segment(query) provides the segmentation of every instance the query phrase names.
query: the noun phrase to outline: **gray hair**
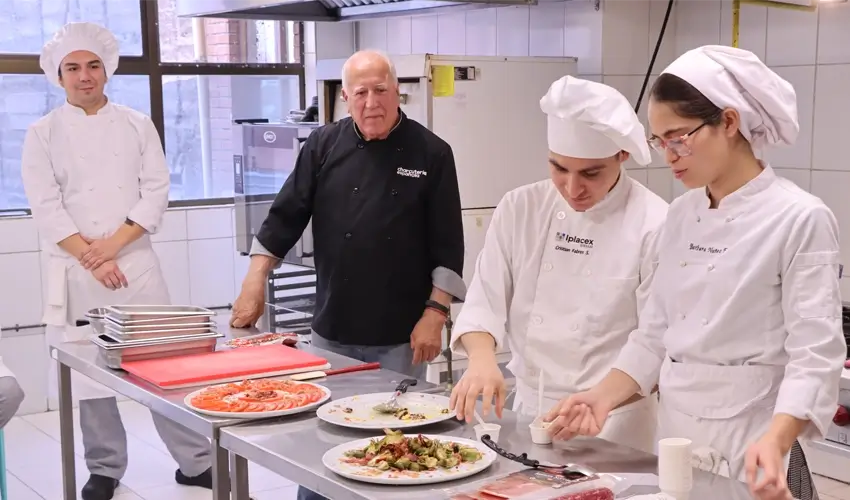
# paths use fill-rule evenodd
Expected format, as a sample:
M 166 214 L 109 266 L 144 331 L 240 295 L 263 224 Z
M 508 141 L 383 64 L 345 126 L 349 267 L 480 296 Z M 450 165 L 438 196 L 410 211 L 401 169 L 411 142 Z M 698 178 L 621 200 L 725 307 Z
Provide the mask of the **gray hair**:
M 347 59 L 343 66 L 341 76 L 343 89 L 348 89 L 348 74 L 352 61 L 359 57 L 368 56 L 376 57 L 387 65 L 391 82 L 397 84 L 398 80 L 396 68 L 394 64 L 385 52 L 377 50 L 363 50 L 355 53 Z

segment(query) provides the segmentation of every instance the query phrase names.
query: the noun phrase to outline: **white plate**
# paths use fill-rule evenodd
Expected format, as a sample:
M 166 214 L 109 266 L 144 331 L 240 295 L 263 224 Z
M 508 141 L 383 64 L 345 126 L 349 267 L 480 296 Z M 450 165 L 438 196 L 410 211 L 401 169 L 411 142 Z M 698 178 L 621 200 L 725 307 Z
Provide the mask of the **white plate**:
M 206 388 L 188 394 L 184 399 L 184 404 L 189 408 L 198 413 L 215 417 L 223 418 L 250 419 L 271 418 L 281 416 L 301 413 L 313 410 L 325 403 L 331 398 L 331 391 L 327 388 L 323 386 L 306 382 L 296 382 L 298 383 L 313 386 L 320 389 L 324 392 L 324 396 L 318 401 L 301 407 L 285 410 L 281 410 L 261 412 L 224 412 L 201 409 L 194 407 L 191 403 L 192 399 Z M 222 386 L 228 384 L 218 384 Z
M 446 482 L 468 477 L 478 473 L 489 467 L 497 459 L 497 454 L 481 443 L 467 439 L 436 435 L 423 435 L 429 439 L 434 439 L 444 442 L 448 441 L 476 448 L 483 454 L 482 458 L 474 463 L 463 463 L 453 469 L 440 469 L 415 473 L 399 471 L 379 471 L 374 468 L 344 463 L 345 452 L 363 448 L 368 445 L 371 439 L 379 439 L 384 436 L 357 440 L 335 447 L 324 454 L 322 460 L 326 468 L 345 478 L 362 482 L 387 485 L 419 485 Z M 416 437 L 415 433 L 405 437 Z
M 445 421 L 455 417 L 457 412 L 441 413 L 449 408 L 449 398 L 442 395 L 418 393 L 404 393 L 398 397 L 398 402 L 401 407 L 407 408 L 410 413 L 425 415 L 425 420 L 402 420 L 391 414 L 379 413 L 372 408 L 378 404 L 387 402 L 393 393 L 377 393 L 360 395 L 333 401 L 321 407 L 317 412 L 317 416 L 324 421 L 337 425 L 350 428 L 373 430 L 381 430 L 385 428 L 398 429 L 405 429 L 419 427 Z

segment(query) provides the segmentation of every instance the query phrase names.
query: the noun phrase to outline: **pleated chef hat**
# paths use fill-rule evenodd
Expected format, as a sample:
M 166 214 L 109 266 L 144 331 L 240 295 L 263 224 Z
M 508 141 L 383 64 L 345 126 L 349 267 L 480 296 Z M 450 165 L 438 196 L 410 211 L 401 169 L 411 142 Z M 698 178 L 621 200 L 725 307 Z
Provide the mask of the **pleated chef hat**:
M 55 85 L 61 87 L 58 72 L 62 62 L 67 55 L 78 50 L 83 50 L 91 52 L 98 56 L 103 63 L 107 78 L 111 77 L 116 71 L 119 60 L 119 45 L 114 35 L 107 29 L 97 24 L 84 22 L 86 23 L 69 23 L 56 33 L 53 38 L 44 45 L 39 62 L 41 67 L 49 81 Z
M 662 72 L 674 75 L 688 82 L 720 109 L 731 108 L 737 110 L 741 118 L 741 133 L 750 142 L 754 152 L 761 152 L 767 145 L 785 144 L 790 145 L 796 140 L 799 130 L 796 96 L 793 86 L 770 69 L 751 52 L 727 46 L 709 45 L 688 51 L 673 62 Z
M 548 115 L 548 144 L 551 151 L 557 154 L 574 158 L 599 159 L 610 157 L 621 151 L 627 151 L 639 165 L 647 165 L 652 161 L 647 143 L 645 130 L 628 101 L 620 92 L 606 85 L 569 76 L 565 76 L 552 84 L 547 93 L 540 101 L 541 110 Z

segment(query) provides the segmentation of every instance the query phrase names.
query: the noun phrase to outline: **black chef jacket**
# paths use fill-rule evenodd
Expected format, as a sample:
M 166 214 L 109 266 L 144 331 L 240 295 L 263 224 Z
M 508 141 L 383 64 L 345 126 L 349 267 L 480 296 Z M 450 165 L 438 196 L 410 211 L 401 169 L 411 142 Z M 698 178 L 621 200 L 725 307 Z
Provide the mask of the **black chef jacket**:
M 258 242 L 274 256 L 283 257 L 299 239 L 312 215 L 317 291 L 313 330 L 324 338 L 350 345 L 384 346 L 407 343 L 415 325 L 422 315 L 432 290 L 432 271 L 441 266 L 461 276 L 464 254 L 460 198 L 455 164 L 451 147 L 425 127 L 401 114 L 397 125 L 385 140 L 364 141 L 351 117 L 316 129 L 303 144 L 293 172 L 283 185 L 257 235 Z

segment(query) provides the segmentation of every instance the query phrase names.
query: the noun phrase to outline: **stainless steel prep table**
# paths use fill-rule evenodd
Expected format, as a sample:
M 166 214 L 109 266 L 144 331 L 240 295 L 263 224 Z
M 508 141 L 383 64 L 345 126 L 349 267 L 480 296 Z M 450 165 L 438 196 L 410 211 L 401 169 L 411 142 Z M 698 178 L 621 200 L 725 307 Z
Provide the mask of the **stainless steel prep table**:
M 49 351 L 58 364 L 60 429 L 64 499 L 69 500 L 77 498 L 75 476 L 71 375 L 71 370 L 77 371 L 112 390 L 140 403 L 153 411 L 210 439 L 212 451 L 213 500 L 224 500 L 230 498 L 230 471 L 227 451 L 219 446 L 220 430 L 225 427 L 245 423 L 245 419 L 224 419 L 205 416 L 188 409 L 183 402 L 185 396 L 199 387 L 171 390 L 164 390 L 119 370 L 108 369 L 98 357 L 98 347 L 87 341 L 62 343 Z M 337 375 L 314 381 L 330 388 L 333 397 L 341 394 L 352 395 L 367 388 L 389 392 L 403 376 L 397 373 L 385 370 L 368 371 Z M 299 343 L 299 349 L 324 357 L 335 369 L 361 364 L 359 361 Z M 260 333 L 255 329 L 231 329 L 222 322 L 218 330 L 225 334 L 223 340 Z M 420 382 L 420 386 L 412 387 L 410 391 L 426 389 L 430 385 Z
M 234 500 L 248 500 L 247 461 L 254 462 L 288 479 L 334 500 L 383 500 L 440 498 L 438 491 L 520 470 L 524 467 L 501 457 L 492 466 L 480 474 L 454 482 L 420 486 L 384 486 L 348 480 L 337 475 L 323 466 L 322 457 L 327 450 L 352 440 L 374 436 L 380 433 L 345 428 L 327 423 L 310 414 L 282 424 L 271 420 L 226 428 L 221 431 L 220 445 L 235 455 L 233 468 Z M 576 463 L 589 466 L 600 472 L 621 473 L 656 474 L 657 457 L 597 439 L 580 439 L 551 446 L 538 446 L 531 443 L 527 420 L 519 419 L 515 413 L 506 411 L 501 422 L 499 446 L 515 454 L 527 452 L 530 458 L 557 463 Z M 751 497 L 744 483 L 695 470 L 691 500 L 743 500 Z M 471 425 L 464 425 L 453 420 L 414 430 L 426 434 L 437 434 L 476 439 Z M 636 486 L 625 492 L 630 495 L 659 492 L 656 487 Z

